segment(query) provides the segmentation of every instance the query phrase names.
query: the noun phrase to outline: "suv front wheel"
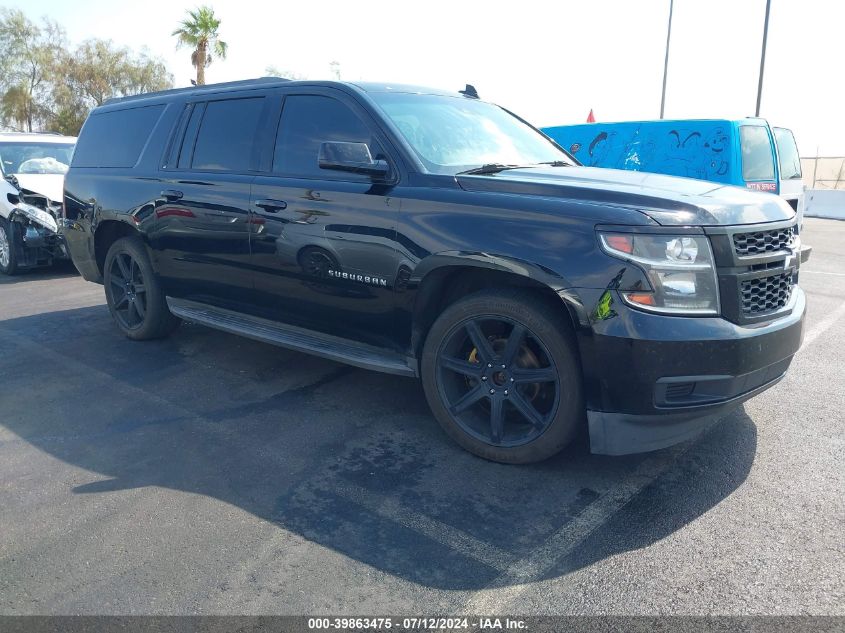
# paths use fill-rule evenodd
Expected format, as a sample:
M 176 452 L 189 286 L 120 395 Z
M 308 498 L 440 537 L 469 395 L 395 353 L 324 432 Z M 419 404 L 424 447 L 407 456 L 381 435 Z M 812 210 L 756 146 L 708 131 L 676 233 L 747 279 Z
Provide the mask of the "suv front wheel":
M 572 441 L 584 421 L 581 374 L 573 334 L 562 313 L 563 305 L 557 311 L 530 293 L 516 290 L 484 291 L 469 296 L 449 306 L 434 323 L 427 337 L 422 356 L 422 378 L 427 400 L 438 421 L 449 436 L 470 452 L 489 460 L 506 463 L 529 463 L 543 460 L 555 454 Z
M 125 237 L 114 242 L 107 253 L 104 266 L 104 284 L 108 307 L 117 326 L 128 337 L 135 340 L 144 340 L 164 337 L 171 333 L 179 324 L 179 319 L 171 314 L 166 303 L 166 299 L 151 265 L 145 246 L 138 237 Z

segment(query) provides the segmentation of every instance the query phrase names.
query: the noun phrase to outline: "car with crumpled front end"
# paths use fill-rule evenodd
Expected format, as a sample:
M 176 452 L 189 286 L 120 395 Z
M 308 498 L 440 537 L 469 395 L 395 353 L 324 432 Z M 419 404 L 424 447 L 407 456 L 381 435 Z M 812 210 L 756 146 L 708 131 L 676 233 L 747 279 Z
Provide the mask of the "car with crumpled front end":
M 50 265 L 55 261 L 69 258 L 64 243 L 58 233 L 58 223 L 61 217 L 64 176 L 70 164 L 76 138 L 52 134 L 18 133 L 0 133 L 0 226 L 0 273 L 10 275 L 22 270 Z

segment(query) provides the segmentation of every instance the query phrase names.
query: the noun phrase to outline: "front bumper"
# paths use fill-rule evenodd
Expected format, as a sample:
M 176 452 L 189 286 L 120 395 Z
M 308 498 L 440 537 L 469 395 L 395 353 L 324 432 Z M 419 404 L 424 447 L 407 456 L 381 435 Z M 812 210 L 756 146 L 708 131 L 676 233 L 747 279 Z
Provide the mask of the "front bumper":
M 721 318 L 674 317 L 645 313 L 628 308 L 620 300 L 614 301 L 612 317 L 592 323 L 591 332 L 580 339 L 585 382 L 591 449 L 593 453 L 616 455 L 643 452 L 666 447 L 695 436 L 746 400 L 776 384 L 783 376 L 802 342 L 806 300 L 802 290 L 796 286 L 786 315 L 774 321 L 741 326 Z
M 51 265 L 55 262 L 69 259 L 66 243 L 62 236 L 48 229 L 33 223 L 19 223 L 20 239 L 15 244 L 18 268 L 23 270 L 42 267 Z

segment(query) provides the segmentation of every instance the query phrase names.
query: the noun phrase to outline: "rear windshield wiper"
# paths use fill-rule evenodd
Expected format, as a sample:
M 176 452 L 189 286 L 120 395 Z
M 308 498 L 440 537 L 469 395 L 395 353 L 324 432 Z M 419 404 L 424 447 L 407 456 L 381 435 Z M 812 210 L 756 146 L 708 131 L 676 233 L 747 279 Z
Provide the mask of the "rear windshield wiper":
M 522 165 L 512 164 L 508 165 L 499 163 L 491 163 L 456 173 L 456 175 L 477 175 L 494 174 L 505 170 L 529 167 L 531 165 Z

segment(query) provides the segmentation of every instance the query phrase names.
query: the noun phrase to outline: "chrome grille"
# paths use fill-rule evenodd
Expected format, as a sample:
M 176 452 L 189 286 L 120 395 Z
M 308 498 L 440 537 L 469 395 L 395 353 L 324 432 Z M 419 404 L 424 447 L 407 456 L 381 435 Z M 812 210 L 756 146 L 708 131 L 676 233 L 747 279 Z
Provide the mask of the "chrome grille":
M 746 316 L 752 316 L 781 309 L 789 302 L 793 285 L 793 272 L 788 272 L 780 274 L 756 279 L 742 281 L 740 286 L 742 314 Z
M 734 234 L 733 239 L 734 247 L 738 256 L 758 255 L 787 249 L 793 242 L 796 232 L 795 225 L 777 229 L 754 232 Z

